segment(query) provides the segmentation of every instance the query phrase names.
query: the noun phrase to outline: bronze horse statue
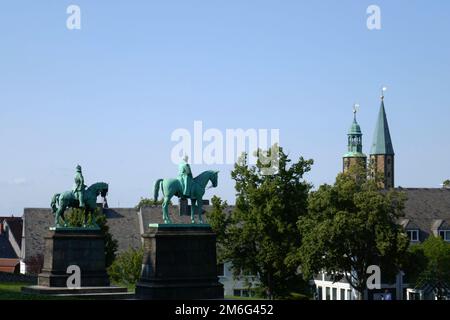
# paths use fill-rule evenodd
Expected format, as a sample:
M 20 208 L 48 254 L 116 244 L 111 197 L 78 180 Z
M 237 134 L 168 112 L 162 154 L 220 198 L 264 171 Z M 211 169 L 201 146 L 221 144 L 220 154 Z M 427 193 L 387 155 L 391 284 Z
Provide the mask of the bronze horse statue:
M 213 187 L 217 187 L 218 181 L 218 171 L 207 170 L 203 172 L 192 180 L 190 196 L 191 202 L 191 223 L 195 223 L 195 213 L 198 213 L 199 223 L 203 223 L 202 214 L 202 198 L 205 192 L 205 188 L 209 181 L 211 181 Z M 155 184 L 154 189 L 154 199 L 158 199 L 159 191 L 161 187 L 164 198 L 162 206 L 164 223 L 173 223 L 169 216 L 168 207 L 171 199 L 174 195 L 180 197 L 182 196 L 182 185 L 178 179 L 158 179 Z
M 73 191 L 64 191 L 66 192 L 55 194 L 52 199 L 51 204 L 52 211 L 55 217 L 55 227 L 68 227 L 64 215 L 65 211 L 68 207 L 73 208 L 80 208 L 78 199 L 76 197 Z M 91 214 L 93 215 L 97 207 L 97 197 L 101 195 L 104 199 L 108 192 L 108 184 L 103 182 L 99 182 L 92 185 L 84 191 L 84 200 L 85 204 L 84 211 L 84 226 L 86 226 L 88 215 Z M 62 225 L 60 224 L 60 220 L 62 220 Z

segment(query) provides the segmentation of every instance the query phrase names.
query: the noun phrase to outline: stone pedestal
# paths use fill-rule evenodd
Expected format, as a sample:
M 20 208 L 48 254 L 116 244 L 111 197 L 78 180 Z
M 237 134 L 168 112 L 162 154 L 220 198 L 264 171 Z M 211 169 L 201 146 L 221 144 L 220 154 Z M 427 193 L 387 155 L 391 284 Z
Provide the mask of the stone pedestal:
M 223 286 L 218 282 L 216 255 L 216 236 L 209 225 L 197 225 L 155 224 L 150 226 L 149 232 L 143 235 L 144 241 L 144 252 L 143 269 L 141 278 L 136 288 L 136 297 L 140 299 L 223 299 Z
M 100 230 L 79 228 L 80 229 L 58 229 L 49 232 L 45 239 L 44 264 L 42 272 L 38 277 L 38 285 L 49 287 L 67 287 L 67 279 L 71 274 L 67 274 L 67 268 L 71 265 L 77 265 L 81 271 L 81 287 L 106 287 L 110 285 L 105 266 L 104 239 Z
M 38 286 L 23 287 L 22 292 L 27 293 L 51 295 L 63 295 L 92 297 L 97 296 L 100 298 L 110 298 L 127 292 L 127 288 L 117 287 L 110 287 L 109 278 L 106 271 L 105 263 L 104 238 L 100 230 L 96 229 L 72 228 L 61 228 L 63 229 L 50 230 L 45 239 L 44 264 L 42 271 L 38 276 Z M 67 280 L 72 274 L 67 274 L 67 268 L 72 265 L 77 265 L 80 269 L 81 277 L 81 284 L 79 288 L 67 288 Z

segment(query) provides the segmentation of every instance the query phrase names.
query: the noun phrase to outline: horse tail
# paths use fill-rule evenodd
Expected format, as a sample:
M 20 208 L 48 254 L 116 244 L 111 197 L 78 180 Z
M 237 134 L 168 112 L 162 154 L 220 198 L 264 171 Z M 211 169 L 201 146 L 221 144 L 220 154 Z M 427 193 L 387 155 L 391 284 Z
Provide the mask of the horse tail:
M 163 180 L 164 179 L 159 179 L 155 182 L 154 189 L 154 200 L 157 201 L 159 194 L 160 185 Z
M 58 208 L 57 206 L 60 194 L 56 194 L 52 197 L 51 206 L 53 213 L 55 213 L 56 212 Z

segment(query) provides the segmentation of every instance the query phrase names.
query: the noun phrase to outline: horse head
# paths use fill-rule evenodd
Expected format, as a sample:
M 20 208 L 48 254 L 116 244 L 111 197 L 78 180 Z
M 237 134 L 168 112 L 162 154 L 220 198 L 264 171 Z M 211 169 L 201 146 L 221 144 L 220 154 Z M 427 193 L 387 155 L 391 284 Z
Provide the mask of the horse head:
M 95 195 L 95 196 L 99 196 L 99 195 L 104 198 L 105 198 L 108 192 L 108 184 L 103 182 L 99 182 L 90 186 L 86 191 L 91 193 Z
M 219 171 L 212 171 L 212 176 L 211 174 L 210 180 L 212 183 L 212 185 L 214 188 L 217 187 L 218 183 L 218 175 Z

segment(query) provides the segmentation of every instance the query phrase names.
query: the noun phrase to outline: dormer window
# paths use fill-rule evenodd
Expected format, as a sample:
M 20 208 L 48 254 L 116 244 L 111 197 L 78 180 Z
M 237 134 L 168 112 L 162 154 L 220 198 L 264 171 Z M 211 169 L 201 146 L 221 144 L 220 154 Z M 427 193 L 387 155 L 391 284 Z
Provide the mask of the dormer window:
M 439 230 L 439 236 L 445 241 L 450 242 L 450 230 Z
M 419 241 L 419 230 L 407 230 L 406 232 L 408 237 L 411 242 L 415 242 Z

